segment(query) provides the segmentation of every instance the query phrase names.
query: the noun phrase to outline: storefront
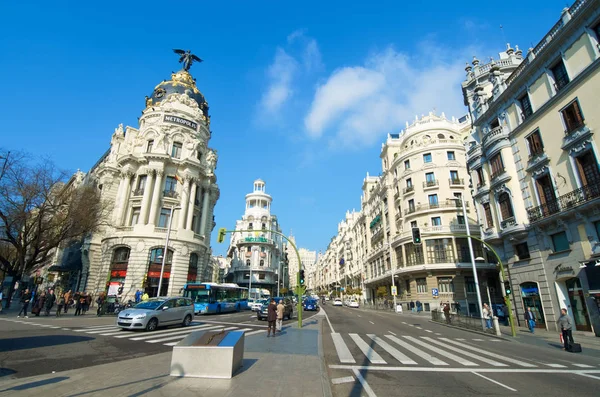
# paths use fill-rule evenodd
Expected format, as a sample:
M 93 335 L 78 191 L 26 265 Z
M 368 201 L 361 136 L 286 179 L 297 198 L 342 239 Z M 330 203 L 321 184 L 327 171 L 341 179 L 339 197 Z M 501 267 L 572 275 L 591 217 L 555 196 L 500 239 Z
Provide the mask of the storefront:
M 538 284 L 533 282 L 525 282 L 520 285 L 521 295 L 523 306 L 522 313 L 525 313 L 529 307 L 530 307 L 535 316 L 536 322 L 536 328 L 546 328 L 542 302 L 540 295 L 539 288 Z
M 150 257 L 146 279 L 145 291 L 150 297 L 163 296 L 167 296 L 171 272 L 171 268 L 173 256 L 173 250 L 167 250 L 167 254 L 165 262 L 164 269 L 162 269 L 163 253 L 163 248 L 158 248 L 151 250 Z M 163 274 L 162 285 L 160 281 L 161 268 Z M 159 283 L 161 290 L 159 294 Z
M 582 331 L 592 331 L 583 290 L 579 278 L 574 277 L 565 281 L 569 299 L 571 311 L 577 330 Z

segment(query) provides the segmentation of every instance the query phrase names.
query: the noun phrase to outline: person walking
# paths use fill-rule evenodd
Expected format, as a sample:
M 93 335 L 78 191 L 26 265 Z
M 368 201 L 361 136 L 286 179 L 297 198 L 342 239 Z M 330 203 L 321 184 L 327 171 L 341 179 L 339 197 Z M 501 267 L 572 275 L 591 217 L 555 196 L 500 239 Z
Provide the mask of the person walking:
M 76 292 L 74 298 L 76 310 L 75 311 L 74 316 L 82 315 L 82 311 L 84 302 L 85 302 L 85 298 L 82 293 Z
M 486 302 L 483 305 L 483 309 L 482 314 L 483 312 L 483 317 L 485 320 L 487 329 L 491 329 L 492 327 L 492 325 L 491 312 L 489 307 Z
M 24 316 L 23 317 L 28 318 L 27 314 L 27 310 L 29 303 L 31 299 L 31 294 L 27 288 L 22 295 L 20 299 L 21 307 L 17 317 L 19 318 L 21 314 L 22 312 Z
M 532 312 L 531 307 L 528 307 L 526 312 L 525 313 L 525 319 L 528 327 L 531 333 L 534 333 L 534 331 L 536 323 L 535 318 L 535 314 Z
M 45 316 L 49 316 L 49 314 L 56 300 L 56 297 L 53 290 L 51 289 L 46 297 L 45 306 Z
M 557 326 L 561 329 L 564 347 L 562 349 L 568 351 L 571 344 L 575 343 L 574 342 L 572 334 L 572 319 L 568 316 L 566 307 L 561 310 L 561 315 L 557 321 Z
M 63 294 L 60 294 L 58 299 L 57 306 L 56 317 L 60 317 L 61 316 L 63 311 L 63 307 L 65 306 L 65 299 Z
M 271 333 L 271 331 L 273 332 L 273 336 L 275 336 L 275 325 L 277 317 L 277 309 L 274 298 L 271 298 L 271 299 L 270 303 L 268 307 L 267 322 L 268 322 L 267 337 L 269 337 Z
M 446 320 L 447 324 L 450 324 L 450 307 L 449 303 L 446 303 L 443 308 L 444 315 Z
M 138 289 L 135 294 L 135 302 L 136 304 L 140 302 L 142 296 L 142 292 Z
M 71 305 L 72 298 L 72 294 L 71 290 L 68 290 L 64 295 L 64 313 L 66 314 L 70 305 Z
M 45 306 L 45 302 L 46 296 L 45 292 L 42 292 L 37 298 L 34 302 L 31 311 L 32 314 L 36 314 L 34 315 L 38 318 L 42 310 Z
M 284 310 L 283 299 L 281 299 L 278 304 L 277 307 L 277 315 L 276 326 L 276 330 L 280 332 L 282 331 L 283 320 Z

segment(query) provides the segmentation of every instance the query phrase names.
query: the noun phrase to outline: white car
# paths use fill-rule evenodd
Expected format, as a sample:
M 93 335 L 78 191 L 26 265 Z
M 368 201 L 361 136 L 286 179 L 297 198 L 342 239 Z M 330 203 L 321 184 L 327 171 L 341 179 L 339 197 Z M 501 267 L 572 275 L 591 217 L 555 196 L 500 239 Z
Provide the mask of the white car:
M 252 311 L 256 312 L 261 310 L 263 304 L 267 302 L 267 300 L 265 299 L 261 299 L 249 303 L 249 307 Z
M 349 302 L 348 307 L 353 308 L 359 308 L 359 303 L 357 301 L 353 300 Z
M 334 306 L 343 306 L 343 303 L 341 299 L 340 298 L 336 298 L 333 303 Z

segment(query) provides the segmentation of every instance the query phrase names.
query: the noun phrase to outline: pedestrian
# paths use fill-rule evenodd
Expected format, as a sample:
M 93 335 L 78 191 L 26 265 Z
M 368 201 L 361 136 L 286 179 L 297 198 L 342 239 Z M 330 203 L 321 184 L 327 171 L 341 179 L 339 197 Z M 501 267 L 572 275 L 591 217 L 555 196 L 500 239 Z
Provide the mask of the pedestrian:
M 456 301 L 455 304 L 455 310 L 457 314 L 460 314 L 461 310 L 461 306 L 460 302 Z
M 74 315 L 77 316 L 82 314 L 83 307 L 85 300 L 85 298 L 82 293 L 76 292 L 74 298 L 76 310 Z
M 564 347 L 562 349 L 568 351 L 570 346 L 574 343 L 572 332 L 572 319 L 568 316 L 566 307 L 561 310 L 561 316 L 558 318 L 557 323 L 558 327 L 561 329 Z
M 282 329 L 284 311 L 283 299 L 281 299 L 278 304 L 277 307 L 277 311 L 276 330 L 280 332 L 282 331 Z
M 444 315 L 448 324 L 450 324 L 450 306 L 447 302 L 443 308 Z
M 535 325 L 536 321 L 535 320 L 535 316 L 531 309 L 531 307 L 528 307 L 526 312 L 525 313 L 525 320 L 529 329 L 531 333 L 534 333 Z
M 72 292 L 73 291 L 69 290 L 64 294 L 64 301 L 65 299 L 64 308 L 64 313 L 66 314 L 70 305 L 72 304 Z
M 31 311 L 32 314 L 35 314 L 36 317 L 39 317 L 40 314 L 45 305 L 45 302 L 46 296 L 45 292 L 42 292 L 37 298 L 34 302 Z
M 135 294 L 135 302 L 136 304 L 140 302 L 142 296 L 142 292 L 138 289 Z
M 50 311 L 55 303 L 56 297 L 53 290 L 51 288 L 46 298 L 45 305 L 45 316 L 49 316 Z
M 277 309 L 274 298 L 271 298 L 270 303 L 268 307 L 268 312 L 267 317 L 268 327 L 267 331 L 268 331 L 267 337 L 269 337 L 272 331 L 274 336 L 275 334 L 275 325 L 277 317 Z
M 59 295 L 57 306 L 56 317 L 60 317 L 62 313 L 63 309 L 63 308 L 65 305 L 65 301 L 64 294 L 60 294 L 62 295 Z
M 145 302 L 149 300 L 149 296 L 147 292 L 143 292 L 145 293 L 143 294 L 141 299 L 142 299 L 143 302 Z
M 488 305 L 486 303 L 483 304 L 483 309 L 482 314 L 483 312 L 483 317 L 485 320 L 487 329 L 491 329 L 492 328 L 492 324 L 491 313 Z
M 21 307 L 17 317 L 19 318 L 21 314 L 22 313 L 23 313 L 24 317 L 28 319 L 27 313 L 27 309 L 31 299 L 31 294 L 27 288 L 22 295 L 20 299 Z
M 101 316 L 104 312 L 103 307 L 105 300 L 105 296 L 103 292 L 101 292 L 98 297 L 96 302 L 98 306 L 97 311 L 97 316 Z

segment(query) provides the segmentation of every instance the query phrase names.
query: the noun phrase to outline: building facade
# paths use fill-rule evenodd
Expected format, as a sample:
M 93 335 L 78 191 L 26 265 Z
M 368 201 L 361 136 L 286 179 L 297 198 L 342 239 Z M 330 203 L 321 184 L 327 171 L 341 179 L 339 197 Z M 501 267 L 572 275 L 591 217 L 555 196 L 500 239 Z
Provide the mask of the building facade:
M 305 248 L 298 247 L 294 236 L 290 234 L 289 238 L 297 248 L 300 258 L 300 267 L 298 260 L 298 256 L 290 243 L 285 242 L 285 251 L 287 254 L 289 271 L 282 277 L 288 277 L 288 287 L 293 290 L 297 284 L 297 273 L 301 268 L 305 270 L 305 278 L 312 272 L 315 265 L 317 256 L 316 251 L 312 251 Z
M 265 295 L 267 290 L 272 297 L 277 294 L 280 270 L 284 259 L 282 238 L 279 234 L 269 232 L 272 230 L 281 233 L 281 229 L 276 216 L 271 213 L 272 197 L 266 193 L 264 180 L 256 179 L 253 185 L 253 191 L 246 195 L 246 201 L 245 212 L 241 219 L 236 222 L 235 231 L 232 233 L 227 255 L 231 260 L 227 281 L 232 282 L 244 287 L 251 288 L 250 293 L 252 297 Z
M 600 88 L 600 2 L 589 0 L 578 0 L 570 7 L 563 10 L 560 18 L 541 41 L 524 56 L 518 49 L 507 48 L 497 59 L 482 65 L 476 59 L 466 68 L 467 76 L 463 84 L 463 94 L 473 120 L 473 126 L 467 160 L 474 186 L 474 196 L 485 240 L 494 246 L 508 267 L 512 287 L 516 318 L 522 322 L 526 307 L 531 307 L 537 318 L 538 326 L 554 331 L 561 308 L 566 308 L 580 331 L 592 331 L 600 337 L 600 252 L 600 169 L 598 165 L 598 139 L 596 127 L 600 127 L 597 93 Z

